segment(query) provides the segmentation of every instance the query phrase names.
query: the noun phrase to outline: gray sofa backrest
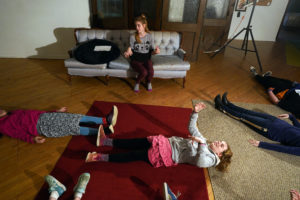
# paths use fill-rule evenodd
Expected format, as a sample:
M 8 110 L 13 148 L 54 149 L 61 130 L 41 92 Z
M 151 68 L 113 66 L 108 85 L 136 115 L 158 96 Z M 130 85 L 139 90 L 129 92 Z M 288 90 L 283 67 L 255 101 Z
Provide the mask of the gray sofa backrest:
M 77 43 L 79 43 L 94 39 L 103 39 L 108 40 L 118 45 L 122 53 L 129 47 L 129 42 L 130 34 L 134 34 L 136 30 L 111 30 L 89 29 L 77 29 L 75 32 L 75 36 L 77 40 Z M 180 34 L 176 32 L 160 31 L 151 31 L 152 38 L 154 39 L 154 44 L 155 46 L 159 46 L 160 50 L 160 55 L 173 55 L 177 53 L 177 51 L 180 47 Z

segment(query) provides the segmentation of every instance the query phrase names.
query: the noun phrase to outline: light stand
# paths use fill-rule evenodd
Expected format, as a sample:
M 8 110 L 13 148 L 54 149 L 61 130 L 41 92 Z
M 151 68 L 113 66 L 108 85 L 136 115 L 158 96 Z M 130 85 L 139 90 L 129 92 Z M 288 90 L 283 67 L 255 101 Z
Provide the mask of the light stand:
M 255 42 L 253 35 L 251 23 L 254 11 L 256 4 L 256 0 L 253 0 L 253 5 L 250 17 L 248 23 L 247 27 L 242 29 L 241 31 L 237 33 L 234 37 L 225 43 L 222 47 L 215 51 L 214 50 L 214 55 L 213 53 L 212 58 L 224 49 L 238 36 L 244 31 L 246 31 L 243 42 L 241 48 L 238 48 L 230 46 L 229 47 L 236 49 L 245 51 L 245 57 L 248 51 L 257 53 L 256 54 L 257 60 L 260 68 L 260 72 L 262 72 L 262 68 L 259 56 Z M 249 50 L 248 47 L 249 32 L 251 37 L 253 46 L 254 46 L 254 50 Z

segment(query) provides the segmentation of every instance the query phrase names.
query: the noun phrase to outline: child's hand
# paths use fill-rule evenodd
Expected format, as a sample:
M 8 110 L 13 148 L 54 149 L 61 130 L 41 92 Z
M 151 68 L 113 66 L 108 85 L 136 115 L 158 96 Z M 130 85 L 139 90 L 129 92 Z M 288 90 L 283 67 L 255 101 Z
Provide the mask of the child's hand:
M 194 107 L 194 112 L 198 112 L 197 113 L 202 110 L 206 108 L 206 105 L 204 103 L 200 102 L 201 103 L 197 103 Z
M 56 111 L 58 112 L 67 112 L 67 107 L 61 107 L 61 108 Z
M 160 52 L 160 50 L 158 46 L 157 45 L 154 51 L 155 54 L 159 54 Z
M 260 141 L 255 140 L 251 139 L 247 140 L 250 141 L 248 142 L 254 146 L 258 147 L 260 142 Z
M 130 47 L 124 52 L 124 57 L 127 58 L 131 56 L 132 56 L 133 53 Z
M 280 118 L 287 119 L 289 118 L 289 114 L 280 114 L 278 117 Z
M 34 142 L 37 143 L 41 144 L 45 142 L 46 139 L 44 137 L 40 136 L 36 136 L 35 138 L 34 136 Z
M 187 136 L 192 140 L 192 144 L 195 140 L 195 142 L 204 144 L 205 143 L 201 138 L 193 136 Z

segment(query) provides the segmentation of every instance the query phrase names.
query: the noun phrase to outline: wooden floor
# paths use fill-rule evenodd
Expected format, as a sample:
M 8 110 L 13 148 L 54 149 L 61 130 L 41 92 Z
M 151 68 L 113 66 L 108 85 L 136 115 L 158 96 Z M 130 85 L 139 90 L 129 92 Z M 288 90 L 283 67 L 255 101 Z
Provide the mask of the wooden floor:
M 66 105 L 70 112 L 85 114 L 93 102 L 97 100 L 156 105 L 174 106 L 187 108 L 191 107 L 191 99 L 197 99 L 212 100 L 218 93 L 229 92 L 228 98 L 233 101 L 269 104 L 267 97 L 261 87 L 253 80 L 249 71 L 249 65 L 257 65 L 255 54 L 249 53 L 245 58 L 242 51 L 227 48 L 224 54 L 219 54 L 211 60 L 207 55 L 202 54 L 197 62 L 191 64 L 191 68 L 187 76 L 186 88 L 182 89 L 182 79 L 170 80 L 157 79 L 153 80 L 153 92 L 148 92 L 142 87 L 139 94 L 135 94 L 132 90 L 134 81 L 130 79 L 111 78 L 108 86 L 103 84 L 104 77 L 97 78 L 73 77 L 71 85 L 67 80 L 66 70 L 62 60 L 16 59 L 0 59 L 0 107 L 7 110 L 20 109 L 31 109 L 52 110 Z M 20 199 L 25 200 L 33 199 L 44 182 L 43 177 L 50 173 L 71 137 L 56 139 L 48 138 L 45 144 L 30 144 L 3 136 L 0 140 L 0 199 Z M 285 49 L 283 44 L 268 42 L 257 42 L 259 52 L 264 71 L 271 70 L 275 76 L 300 81 L 300 67 L 287 66 L 285 59 Z M 212 191 L 209 196 L 213 199 Z

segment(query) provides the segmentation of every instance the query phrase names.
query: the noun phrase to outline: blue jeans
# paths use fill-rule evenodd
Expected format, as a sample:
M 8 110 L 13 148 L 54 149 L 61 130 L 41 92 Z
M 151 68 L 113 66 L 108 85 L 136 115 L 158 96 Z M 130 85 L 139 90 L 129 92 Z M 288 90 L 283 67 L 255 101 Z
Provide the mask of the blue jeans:
M 96 135 L 98 133 L 98 129 L 96 128 L 86 127 L 81 125 L 94 125 L 103 124 L 103 121 L 101 117 L 85 116 L 83 116 L 80 120 L 80 135 Z
M 238 118 L 243 122 L 265 137 L 270 138 L 268 131 L 269 125 L 270 124 L 275 120 L 277 119 L 277 118 L 271 115 L 263 113 L 261 113 L 245 109 L 237 106 L 231 103 L 227 104 L 229 105 L 225 105 L 223 109 L 228 113 L 233 116 Z

